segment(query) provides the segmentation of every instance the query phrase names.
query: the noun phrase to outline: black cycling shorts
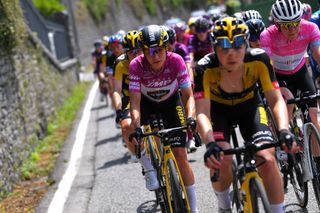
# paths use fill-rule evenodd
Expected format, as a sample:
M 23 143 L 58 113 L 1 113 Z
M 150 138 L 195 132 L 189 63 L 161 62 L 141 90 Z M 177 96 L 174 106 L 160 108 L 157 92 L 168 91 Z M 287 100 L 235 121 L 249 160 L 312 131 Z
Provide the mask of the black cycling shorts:
M 183 105 L 179 96 L 179 92 L 177 92 L 167 100 L 159 103 L 152 101 L 148 99 L 143 95 L 141 95 L 141 101 L 140 105 L 141 109 L 141 124 L 144 125 L 150 124 L 152 118 L 162 118 L 164 128 L 172 128 L 181 126 L 185 124 L 185 117 Z M 178 131 L 172 135 L 170 139 L 171 147 L 186 147 L 186 131 Z
M 298 88 L 301 92 L 301 94 L 307 94 L 309 95 L 316 94 L 316 88 L 313 81 L 312 77 L 308 72 L 306 65 L 303 65 L 297 72 L 291 75 L 287 75 L 276 73 L 276 76 L 278 80 L 280 87 L 286 87 L 292 92 L 295 97 L 297 93 Z M 311 107 L 317 107 L 317 100 L 313 100 L 309 102 L 308 101 L 308 106 Z
M 268 126 L 268 119 L 264 108 L 262 103 L 254 98 L 245 102 L 232 106 L 219 103 L 211 101 L 211 115 L 213 130 L 215 141 L 225 141 L 230 143 L 230 137 L 233 126 L 238 125 L 242 136 L 244 140 L 248 142 L 251 141 L 255 142 L 268 141 L 273 142 L 274 140 L 271 132 Z

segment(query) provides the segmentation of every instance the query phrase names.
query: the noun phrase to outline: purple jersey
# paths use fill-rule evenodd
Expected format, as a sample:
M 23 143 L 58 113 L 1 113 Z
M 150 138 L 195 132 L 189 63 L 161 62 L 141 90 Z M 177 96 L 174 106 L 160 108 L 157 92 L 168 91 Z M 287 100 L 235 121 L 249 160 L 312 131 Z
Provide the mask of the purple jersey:
M 129 92 L 141 92 L 144 96 L 153 101 L 157 102 L 161 102 L 166 100 L 170 97 L 176 92 L 178 88 L 184 88 L 191 87 L 191 84 L 188 72 L 187 71 L 185 63 L 180 55 L 171 52 L 167 52 L 166 59 L 163 70 L 159 73 L 155 73 L 151 68 L 144 55 L 141 55 L 132 60 L 129 67 Z
M 176 42 L 174 49 L 173 53 L 174 52 L 178 54 L 184 59 L 185 63 L 191 62 L 191 60 L 189 52 L 187 46 L 181 43 Z
M 213 47 L 210 39 L 208 34 L 208 36 L 207 39 L 205 41 L 201 41 L 194 35 L 191 39 L 190 47 L 189 48 L 192 53 L 193 51 L 194 57 L 194 61 L 198 61 L 206 55 L 213 52 Z

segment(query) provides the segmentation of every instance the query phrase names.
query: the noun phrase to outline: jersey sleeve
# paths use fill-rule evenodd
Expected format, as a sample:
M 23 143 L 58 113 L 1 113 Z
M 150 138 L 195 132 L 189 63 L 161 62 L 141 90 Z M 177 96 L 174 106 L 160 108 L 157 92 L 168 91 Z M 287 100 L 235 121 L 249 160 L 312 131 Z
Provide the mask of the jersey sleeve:
M 268 28 L 262 32 L 260 36 L 260 46 L 269 56 L 270 57 L 272 55 L 271 50 L 271 43 L 272 45 L 271 39 L 271 35 L 269 30 L 268 29 L 270 28 Z
M 176 54 L 175 53 L 175 57 L 176 59 L 174 60 L 176 64 L 176 68 L 174 68 L 178 71 L 177 76 L 178 84 L 179 88 L 183 89 L 184 88 L 191 87 L 191 81 L 186 67 L 185 63 L 183 59 L 180 55 Z
M 194 81 L 195 85 L 194 90 L 194 95 L 195 99 L 200 99 L 205 98 L 205 94 L 203 84 L 204 86 L 204 78 L 203 80 L 205 70 L 207 69 L 209 62 L 210 64 L 210 59 L 208 55 L 206 56 L 197 62 L 195 69 Z
M 312 47 L 316 46 L 320 46 L 320 33 L 319 29 L 317 25 L 311 22 L 309 22 L 309 29 L 311 30 L 307 30 L 311 33 L 309 34 L 310 36 L 310 46 Z
M 129 69 L 129 92 L 141 92 L 141 76 L 142 68 L 140 64 L 138 62 L 138 58 L 140 57 L 138 57 L 136 58 L 130 62 Z
M 123 67 L 123 65 L 121 61 L 116 62 L 118 61 L 116 61 L 115 66 L 114 78 L 115 80 L 119 80 L 122 81 L 123 75 L 123 71 L 122 73 Z
M 270 59 L 267 54 L 263 51 L 262 53 L 260 52 L 259 55 L 259 60 L 256 61 L 257 69 L 258 71 L 259 69 L 259 78 L 262 88 L 264 92 L 272 90 L 279 89 L 279 85 L 274 71 L 272 66 L 270 62 Z M 262 51 L 261 49 L 252 49 L 252 51 L 258 51 Z

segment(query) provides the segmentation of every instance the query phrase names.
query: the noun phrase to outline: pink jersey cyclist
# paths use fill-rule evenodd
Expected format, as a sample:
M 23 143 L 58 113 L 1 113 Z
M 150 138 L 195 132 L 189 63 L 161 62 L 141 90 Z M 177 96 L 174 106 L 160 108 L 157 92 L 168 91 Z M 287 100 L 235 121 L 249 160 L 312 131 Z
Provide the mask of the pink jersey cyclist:
M 182 88 L 191 87 L 191 83 L 186 67 L 185 63 L 181 56 L 175 53 L 167 52 L 165 65 L 161 73 L 155 73 L 151 71 L 150 66 L 146 59 L 144 55 L 142 55 L 134 59 L 130 64 L 130 73 L 129 92 L 140 92 L 149 99 L 156 102 L 162 102 L 166 100 L 172 96 L 176 92 L 179 87 Z
M 301 18 L 300 29 L 297 39 L 291 40 L 286 38 L 276 25 L 273 25 L 267 28 L 261 35 L 261 48 L 265 49 L 268 54 L 271 58 L 275 72 L 282 74 L 294 74 L 305 64 L 305 60 L 304 56 L 307 50 L 309 44 L 312 48 L 312 46 L 320 46 L 320 32 L 318 28 L 314 23 L 308 22 Z

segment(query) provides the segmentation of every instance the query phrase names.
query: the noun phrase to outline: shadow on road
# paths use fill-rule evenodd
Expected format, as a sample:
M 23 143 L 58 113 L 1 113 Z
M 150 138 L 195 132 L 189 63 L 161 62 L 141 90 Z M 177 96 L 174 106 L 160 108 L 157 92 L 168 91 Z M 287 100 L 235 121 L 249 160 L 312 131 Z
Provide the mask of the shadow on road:
M 137 209 L 137 213 L 152 213 L 159 212 L 157 208 L 159 206 L 157 206 L 155 201 L 153 200 L 149 200 L 151 201 L 147 201 L 141 204 Z
M 104 165 L 97 169 L 100 170 L 106 169 L 117 165 L 125 164 L 128 164 L 129 162 L 130 157 L 129 153 L 125 153 L 123 157 L 121 158 L 106 162 Z
M 99 110 L 107 107 L 107 105 L 105 104 L 104 104 L 91 108 L 91 111 Z
M 294 203 L 290 203 L 292 204 L 285 205 L 285 213 L 308 213 L 309 211 L 305 208 L 301 208 L 298 204 Z
M 112 137 L 98 141 L 95 145 L 95 147 L 97 147 L 101 145 L 105 144 L 109 142 L 118 142 L 119 139 L 122 138 L 122 134 L 120 133 L 118 133 L 118 134 Z
M 100 117 L 97 119 L 96 120 L 97 122 L 110 118 L 114 117 L 114 113 L 111 114 L 106 116 Z

